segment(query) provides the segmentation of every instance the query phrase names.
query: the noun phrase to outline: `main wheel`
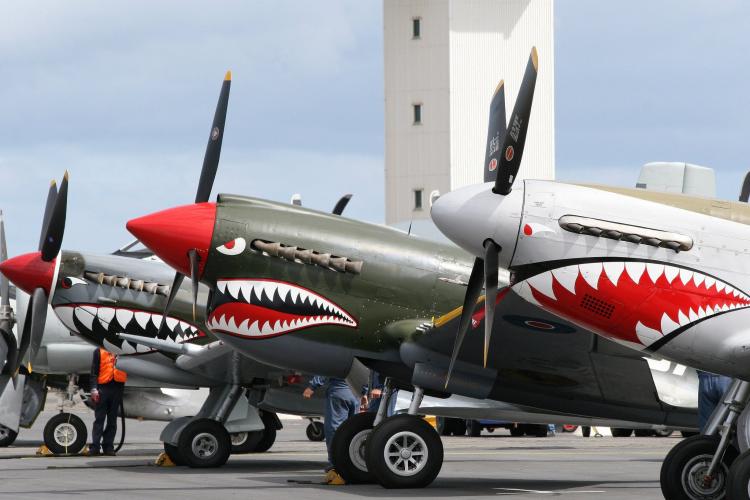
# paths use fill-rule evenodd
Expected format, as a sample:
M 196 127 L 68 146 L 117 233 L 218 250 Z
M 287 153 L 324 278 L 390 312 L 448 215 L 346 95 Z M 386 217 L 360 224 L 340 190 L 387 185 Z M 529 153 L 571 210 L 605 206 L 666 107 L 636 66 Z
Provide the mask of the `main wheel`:
M 734 500 L 745 500 L 750 499 L 750 450 L 747 450 L 736 458 L 729 470 L 726 490 L 727 494 L 727 498 Z
M 354 415 L 342 423 L 335 432 L 331 445 L 331 453 L 334 467 L 347 483 L 352 484 L 372 483 L 374 479 L 367 466 L 366 459 L 366 444 L 372 431 L 376 413 L 366 412 Z
M 524 427 L 521 425 L 514 425 L 510 427 L 510 433 L 512 437 L 520 437 L 524 436 L 525 432 Z
M 0 425 L 0 447 L 6 447 L 12 445 L 16 439 L 18 433 L 7 427 Z
M 440 471 L 443 461 L 443 446 L 439 436 L 433 427 L 420 417 L 406 414 L 390 417 L 374 428 L 367 441 L 366 457 L 368 469 L 384 488 L 422 488 L 432 483 Z
M 319 442 L 325 440 L 324 426 L 322 422 L 316 421 L 311 421 L 309 425 L 307 426 L 306 431 L 307 438 L 311 441 L 315 442 Z
M 633 433 L 633 429 L 617 428 L 611 428 L 611 433 L 613 437 L 630 437 Z
M 163 443 L 165 452 L 172 462 L 176 465 L 181 466 L 186 465 L 184 458 L 180 455 L 178 447 L 165 442 Z
M 260 414 L 262 420 L 265 426 L 264 430 L 260 431 L 255 431 L 261 436 L 252 452 L 257 453 L 262 453 L 268 451 L 274 444 L 277 436 L 276 421 L 276 415 L 273 413 L 261 411 Z
M 253 432 L 239 432 L 230 434 L 231 446 L 231 454 L 245 454 L 255 452 L 255 451 L 263 436 L 263 431 L 257 431 Z
M 477 437 L 481 436 L 482 427 L 479 421 L 473 420 L 466 420 L 466 434 L 472 437 Z
M 590 437 L 591 431 L 591 427 L 589 426 L 582 426 L 581 428 L 583 437 Z
M 178 452 L 188 466 L 195 468 L 208 468 L 219 467 L 225 464 L 230 454 L 231 448 L 231 439 L 225 427 L 217 421 L 206 418 L 200 418 L 191 422 L 181 431 L 178 442 Z
M 674 433 L 674 429 L 656 429 L 658 430 L 654 430 L 654 435 L 657 437 L 670 437 Z
M 655 432 L 653 430 L 649 429 L 635 429 L 633 434 L 637 437 L 651 437 L 655 436 Z
M 719 436 L 709 436 L 697 435 L 683 440 L 673 447 L 665 458 L 661 468 L 660 479 L 662 492 L 667 500 L 717 500 L 725 498 L 736 499 L 725 495 L 729 470 L 738 453 L 733 446 L 729 446 L 710 481 L 705 481 L 705 473 L 708 469 L 719 443 Z
M 80 453 L 87 441 L 87 429 L 82 419 L 71 413 L 59 413 L 51 418 L 46 424 L 44 428 L 43 435 L 45 444 L 50 451 L 57 455 L 63 455 L 76 454 Z

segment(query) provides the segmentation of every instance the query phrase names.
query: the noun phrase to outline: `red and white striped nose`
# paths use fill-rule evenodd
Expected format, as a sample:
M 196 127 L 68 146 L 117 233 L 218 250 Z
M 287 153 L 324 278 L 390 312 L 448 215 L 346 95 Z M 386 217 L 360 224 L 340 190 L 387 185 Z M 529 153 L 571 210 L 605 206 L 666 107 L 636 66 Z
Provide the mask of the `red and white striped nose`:
M 166 263 L 185 275 L 190 276 L 190 260 L 187 253 L 192 249 L 196 249 L 200 258 L 198 277 L 202 276 L 211 242 L 215 223 L 216 211 L 216 203 L 206 202 L 182 206 L 165 210 L 131 220 L 127 224 L 127 229 Z

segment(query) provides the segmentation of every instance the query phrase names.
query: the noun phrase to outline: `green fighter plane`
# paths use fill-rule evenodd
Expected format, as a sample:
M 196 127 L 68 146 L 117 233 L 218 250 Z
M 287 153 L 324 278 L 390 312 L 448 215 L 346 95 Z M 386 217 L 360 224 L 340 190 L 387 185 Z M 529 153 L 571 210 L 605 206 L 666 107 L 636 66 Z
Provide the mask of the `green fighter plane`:
M 208 202 L 218 163 L 226 111 L 228 82 L 224 82 L 194 203 L 131 220 L 126 227 L 161 259 L 177 270 L 174 281 L 177 285 L 188 275 L 195 285 L 193 303 L 197 305 L 197 283 L 209 286 L 206 326 L 219 338 L 244 354 L 264 363 L 305 372 L 344 378 L 358 362 L 387 376 L 386 398 L 394 387 L 410 389 L 414 394 L 408 413 L 387 418 L 383 415 L 359 414 L 340 427 L 333 441 L 335 467 L 350 482 L 376 481 L 387 487 L 424 487 L 433 481 L 442 466 L 443 450 L 439 435 L 417 414 L 424 394 L 447 396 L 453 394 L 503 401 L 576 416 L 621 419 L 680 428 L 695 428 L 696 410 L 663 402 L 644 358 L 554 316 L 512 294 L 506 295 L 509 273 L 490 264 L 482 274 L 482 263 L 453 246 L 427 241 L 393 229 L 288 204 L 221 193 L 215 202 Z M 484 308 L 474 311 L 483 274 L 493 297 L 487 320 Z M 494 98 L 491 119 L 505 127 L 504 89 L 500 84 Z M 487 142 L 497 141 L 492 128 Z

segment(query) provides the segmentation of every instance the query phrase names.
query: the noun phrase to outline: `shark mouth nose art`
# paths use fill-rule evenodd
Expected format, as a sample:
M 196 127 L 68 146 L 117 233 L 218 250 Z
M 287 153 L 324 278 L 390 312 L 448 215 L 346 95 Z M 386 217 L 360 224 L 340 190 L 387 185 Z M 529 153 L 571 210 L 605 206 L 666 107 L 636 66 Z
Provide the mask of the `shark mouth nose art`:
M 703 320 L 738 309 L 750 307 L 750 296 L 719 279 L 689 269 L 668 265 L 635 261 L 607 261 L 565 266 L 538 274 L 514 285 L 513 290 L 525 299 L 575 323 L 616 341 L 635 347 L 657 349 L 672 338 Z
M 110 342 L 115 339 L 120 340 L 115 334 L 126 333 L 151 338 L 157 338 L 157 334 L 162 322 L 166 320 L 166 327 L 162 329 L 160 339 L 173 342 L 176 344 L 187 343 L 206 336 L 204 332 L 189 323 L 169 316 L 165 317 L 160 314 L 126 308 L 103 306 L 95 304 L 66 304 L 55 306 L 55 313 L 67 328 L 81 333 L 88 332 L 97 337 L 107 338 Z M 123 352 L 146 352 L 152 349 L 123 340 L 121 348 Z
M 334 325 L 355 328 L 359 325 L 356 320 L 342 308 L 328 299 L 312 291 L 290 283 L 263 279 L 225 279 L 218 280 L 212 310 L 209 315 L 207 325 L 211 330 L 236 336 L 250 338 L 269 338 L 305 328 L 326 325 Z

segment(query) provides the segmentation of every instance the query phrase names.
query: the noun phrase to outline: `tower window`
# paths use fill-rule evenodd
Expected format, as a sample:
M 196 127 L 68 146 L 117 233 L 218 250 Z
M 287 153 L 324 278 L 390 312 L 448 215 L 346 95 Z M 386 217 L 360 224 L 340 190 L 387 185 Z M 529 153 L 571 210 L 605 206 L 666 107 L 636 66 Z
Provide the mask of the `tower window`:
M 423 189 L 415 189 L 414 192 L 414 210 L 422 210 L 422 201 Z
M 416 17 L 412 19 L 412 27 L 413 39 L 419 39 L 421 36 L 421 18 Z
M 413 107 L 413 122 L 416 126 L 416 124 L 421 124 L 422 122 L 422 104 L 414 104 Z

